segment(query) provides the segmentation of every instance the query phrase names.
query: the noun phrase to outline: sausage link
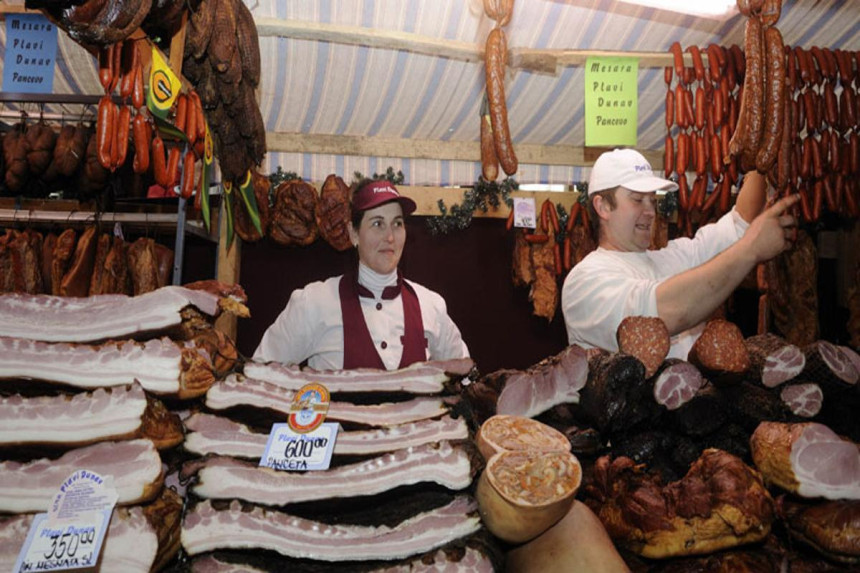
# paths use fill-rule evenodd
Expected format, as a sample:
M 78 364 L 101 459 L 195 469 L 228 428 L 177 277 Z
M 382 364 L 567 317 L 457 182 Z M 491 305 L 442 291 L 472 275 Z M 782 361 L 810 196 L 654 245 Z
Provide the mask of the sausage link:
M 765 30 L 766 58 L 766 75 L 767 81 L 765 87 L 766 114 L 762 139 L 756 158 L 756 167 L 760 173 L 767 173 L 771 168 L 777 156 L 781 142 L 781 133 L 783 129 L 786 103 L 785 82 L 785 65 L 784 46 L 781 33 L 776 27 L 770 27 Z
M 745 100 L 742 104 L 742 108 L 749 101 L 746 114 L 748 128 L 741 156 L 741 166 L 748 170 L 756 167 L 756 158 L 763 136 L 765 117 L 765 78 L 766 55 L 761 22 L 756 18 L 749 18 L 747 22 L 746 34 L 747 56 L 747 75 L 745 79 Z
M 725 57 L 722 51 L 722 47 L 714 43 L 710 43 L 707 48 L 707 52 L 709 71 L 709 75 L 712 82 L 719 82 L 723 74 L 723 70 L 725 66 Z
M 700 130 L 704 128 L 706 111 L 705 92 L 702 86 L 697 86 L 695 94 L 695 127 Z
M 817 105 L 815 92 L 812 90 L 808 90 L 803 93 L 804 103 L 804 113 L 806 121 L 806 129 L 808 133 L 811 133 L 817 131 L 819 127 L 819 123 L 817 115 Z
M 181 152 L 177 146 L 172 146 L 168 153 L 167 160 L 167 178 L 169 181 L 168 187 L 176 185 L 179 177 L 179 163 L 181 156 Z
M 196 119 L 195 123 L 197 128 L 197 134 L 196 139 L 201 142 L 205 139 L 206 127 L 205 116 L 201 100 L 196 90 L 191 90 L 190 96 L 194 105 L 193 109 L 196 115 Z M 198 155 L 202 156 L 202 152 L 198 152 Z
M 115 89 L 121 76 L 122 48 L 124 42 L 118 42 L 114 45 L 114 49 L 112 53 L 112 58 L 111 67 L 112 71 L 111 82 L 109 88 L 109 93 L 112 93 Z
M 809 135 L 803 139 L 802 146 L 802 156 L 800 172 L 801 178 L 806 179 L 810 178 L 812 171 L 812 146 L 811 142 L 812 136 Z
M 857 133 L 852 131 L 849 137 L 849 144 L 850 152 L 849 157 L 850 173 L 853 174 L 860 172 L 860 137 Z
M 834 172 L 841 172 L 841 156 L 840 149 L 842 141 L 841 136 L 836 133 L 832 133 L 829 142 L 829 155 L 830 169 Z
M 667 179 L 671 174 L 675 165 L 674 141 L 670 134 L 665 136 L 664 147 L 664 175 Z
M 695 144 L 695 163 L 697 176 L 703 176 L 706 174 L 707 164 L 707 157 L 705 137 L 694 133 L 693 137 Z
M 824 118 L 827 124 L 832 128 L 837 129 L 839 125 L 839 109 L 837 97 L 833 88 L 833 84 L 829 82 L 824 84 L 823 92 L 824 100 Z
M 105 93 L 109 93 L 112 80 L 112 69 L 114 45 L 101 47 L 98 52 L 98 67 L 99 79 Z
M 490 182 L 495 181 L 498 177 L 498 160 L 496 156 L 491 122 L 489 114 L 479 116 L 481 120 L 480 137 L 482 176 L 485 180 Z
M 813 136 L 809 137 L 812 156 L 812 176 L 817 179 L 822 177 L 824 172 L 821 154 L 820 142 Z
M 180 196 L 186 200 L 192 196 L 194 188 L 194 172 L 195 156 L 193 150 L 189 148 L 185 153 L 183 165 L 182 178 L 182 182 L 180 188 Z
M 719 210 L 721 214 L 727 213 L 730 209 L 731 199 L 731 182 L 728 178 L 724 178 L 721 183 L 720 197 L 719 202 Z
M 695 45 L 691 45 L 686 49 L 691 55 L 696 81 L 703 82 L 705 78 L 705 71 L 700 49 Z
M 144 91 L 143 66 L 138 58 L 137 66 L 134 72 L 134 80 L 132 90 L 132 103 L 135 108 L 139 110 L 144 104 Z
M 793 105 L 791 105 L 791 88 L 786 84 L 784 88 L 786 104 L 783 119 L 783 124 L 778 153 L 776 161 L 776 185 L 777 189 L 783 189 L 787 187 L 790 178 L 792 154 L 792 144 L 794 137 L 792 129 L 793 119 Z
M 490 32 L 486 43 L 485 62 L 486 89 L 488 97 L 490 115 L 497 157 L 502 168 L 507 175 L 512 175 L 517 172 L 518 162 L 513 147 L 508 124 L 504 84 L 507 53 L 505 34 L 501 28 L 497 27 Z
M 670 66 L 666 66 L 664 69 L 664 80 L 667 86 L 667 87 L 671 85 L 673 76 L 673 68 Z
M 690 149 L 689 140 L 689 135 L 683 131 L 678 137 L 678 148 L 676 156 L 676 164 L 675 169 L 679 176 L 684 173 L 685 173 L 689 164 L 689 153 Z
M 838 67 L 840 82 L 844 88 L 852 82 L 853 78 L 852 62 L 850 54 L 838 48 L 834 53 Z
M 797 65 L 795 53 L 791 47 L 786 45 L 784 48 L 786 61 L 786 80 L 787 84 L 791 89 L 793 91 L 797 85 Z
M 852 129 L 856 126 L 856 110 L 855 95 L 853 87 L 848 84 L 843 84 L 843 88 L 840 97 L 840 124 L 842 132 Z
M 765 26 L 774 26 L 780 18 L 782 2 L 782 0 L 763 0 L 761 11 L 761 17 L 762 21 Z
M 713 134 L 711 137 L 710 159 L 711 173 L 712 179 L 716 182 L 721 180 L 723 167 L 722 160 L 722 149 L 720 136 Z
M 157 133 L 152 140 L 151 157 L 154 179 L 158 185 L 166 189 L 170 186 L 172 182 L 168 178 L 164 146 L 163 141 Z
M 187 96 L 184 94 L 179 94 L 176 101 L 176 108 L 173 122 L 175 127 L 181 132 L 186 133 L 187 109 Z
M 812 216 L 812 212 L 811 201 L 809 195 L 808 187 L 805 185 L 798 189 L 798 193 L 801 198 L 800 204 L 801 208 L 801 213 L 805 222 L 810 222 L 813 220 Z
M 693 126 L 695 122 L 694 103 L 694 97 L 692 91 L 687 87 L 683 89 L 684 97 L 684 110 L 686 117 L 685 121 L 686 121 L 687 126 Z
M 132 128 L 135 151 L 133 162 L 133 169 L 134 173 L 141 174 L 146 172 L 149 167 L 149 153 L 150 143 L 148 139 L 148 132 L 145 118 L 142 114 L 138 113 L 133 120 Z
M 111 169 L 112 163 L 112 149 L 114 138 L 114 126 L 112 123 L 112 109 L 113 103 L 110 96 L 106 94 L 100 99 L 98 107 L 98 114 L 96 134 L 97 140 L 97 150 L 99 163 L 106 169 Z
M 860 212 L 858 209 L 857 190 L 858 190 L 857 181 L 854 179 L 845 180 L 845 186 L 843 194 L 845 209 L 845 214 L 849 217 L 853 218 L 857 217 Z
M 685 103 L 685 91 L 682 83 L 678 83 L 675 87 L 674 97 L 675 105 L 675 120 L 678 126 L 682 129 L 686 129 L 690 126 L 687 122 L 687 118 L 684 107 Z
M 799 80 L 805 87 L 811 82 L 811 77 L 805 52 L 800 46 L 795 46 L 794 51 L 796 60 L 799 71 Z
M 666 94 L 665 101 L 665 124 L 667 129 L 671 129 L 675 119 L 675 95 L 673 89 L 668 89 Z
M 125 163 L 127 155 L 130 128 L 131 126 L 131 108 L 126 105 L 122 105 L 118 113 L 117 126 L 115 130 L 115 137 L 114 146 L 116 150 L 114 168 L 119 168 Z
M 671 44 L 670 49 L 673 56 L 674 71 L 679 83 L 684 84 L 684 65 L 682 48 L 679 42 L 676 41 Z
M 823 195 L 823 182 L 819 179 L 814 182 L 813 187 L 812 214 L 812 221 L 818 221 L 820 217 Z
M 120 97 L 127 98 L 131 96 L 134 84 L 135 72 L 138 62 L 139 57 L 135 41 L 128 41 L 123 44 L 121 58 L 122 62 L 120 86 Z
M 194 101 L 190 93 L 187 97 L 185 127 L 185 132 L 188 139 L 188 144 L 193 147 L 197 139 L 198 130 L 197 127 L 197 114 L 195 108 Z

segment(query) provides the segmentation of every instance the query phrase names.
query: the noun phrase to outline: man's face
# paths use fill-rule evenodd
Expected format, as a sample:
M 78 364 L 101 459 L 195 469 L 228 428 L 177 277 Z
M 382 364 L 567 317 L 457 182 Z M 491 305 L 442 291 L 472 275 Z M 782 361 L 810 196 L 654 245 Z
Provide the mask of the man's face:
M 656 193 L 639 193 L 620 187 L 615 192 L 616 204 L 615 209 L 611 209 L 607 201 L 600 199 L 603 205 L 596 211 L 601 219 L 601 225 L 600 246 L 610 250 L 626 252 L 645 252 L 651 243 L 652 229 L 656 214 Z

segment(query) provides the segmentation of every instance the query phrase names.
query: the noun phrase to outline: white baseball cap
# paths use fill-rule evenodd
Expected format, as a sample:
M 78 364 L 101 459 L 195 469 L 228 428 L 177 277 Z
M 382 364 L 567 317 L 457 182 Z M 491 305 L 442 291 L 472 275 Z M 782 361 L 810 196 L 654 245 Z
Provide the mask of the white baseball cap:
M 592 168 L 589 180 L 588 193 L 590 194 L 620 186 L 636 192 L 674 191 L 678 189 L 678 185 L 672 181 L 655 176 L 650 164 L 642 154 L 632 149 L 617 149 L 604 153 L 596 160 Z

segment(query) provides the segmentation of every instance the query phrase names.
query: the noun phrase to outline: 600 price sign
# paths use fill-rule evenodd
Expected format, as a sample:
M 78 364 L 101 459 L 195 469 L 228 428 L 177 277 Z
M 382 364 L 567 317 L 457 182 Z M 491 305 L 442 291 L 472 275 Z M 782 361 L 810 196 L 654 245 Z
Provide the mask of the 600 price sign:
M 41 514 L 36 517 L 28 539 L 29 546 L 25 543 L 25 549 L 19 557 L 15 572 L 43 571 L 92 567 L 96 564 L 103 534 L 99 535 L 104 519 L 103 513 L 90 513 L 91 519 L 78 523 L 57 525 L 46 520 L 47 514 Z

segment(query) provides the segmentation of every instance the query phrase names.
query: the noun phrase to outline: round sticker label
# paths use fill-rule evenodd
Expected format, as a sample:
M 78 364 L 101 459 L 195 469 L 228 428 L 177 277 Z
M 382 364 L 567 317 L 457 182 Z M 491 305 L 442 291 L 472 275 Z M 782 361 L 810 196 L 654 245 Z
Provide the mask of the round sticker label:
M 325 420 L 329 405 L 329 392 L 322 384 L 313 383 L 304 386 L 297 392 L 293 399 L 287 421 L 290 428 L 297 433 L 308 433 L 319 427 Z

